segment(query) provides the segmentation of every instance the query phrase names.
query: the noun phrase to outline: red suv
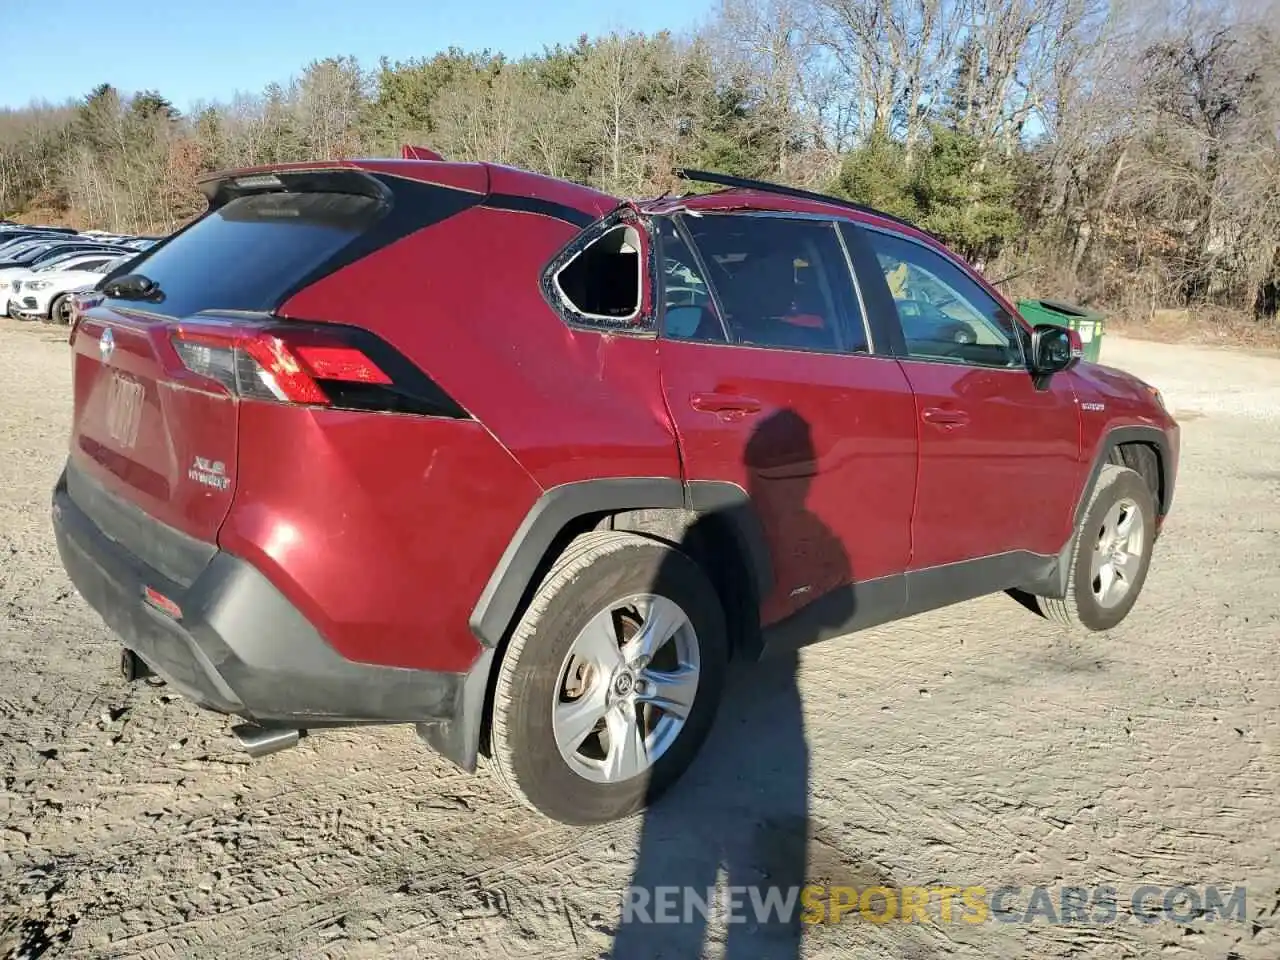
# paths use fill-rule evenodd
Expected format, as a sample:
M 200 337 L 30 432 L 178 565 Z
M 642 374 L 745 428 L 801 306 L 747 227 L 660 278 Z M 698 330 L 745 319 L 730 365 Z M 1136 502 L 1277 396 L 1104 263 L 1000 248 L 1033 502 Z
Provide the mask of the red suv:
M 1173 494 L 1180 434 L 1155 389 L 1121 371 L 1081 362 L 1078 337 L 1061 327 L 1030 327 L 993 288 L 935 239 L 899 219 L 829 197 L 695 171 L 681 173 L 728 189 L 638 203 L 501 165 L 384 159 L 261 167 L 207 178 L 208 213 L 104 279 L 73 319 L 74 421 L 68 461 L 52 497 L 60 558 L 77 589 L 121 638 L 127 677 L 153 672 L 202 706 L 245 720 L 234 731 L 253 756 L 291 745 L 307 730 L 336 725 L 414 723 L 425 742 L 469 772 L 483 754 L 521 801 L 561 822 L 592 823 L 628 815 L 658 796 L 692 761 L 717 709 L 730 656 L 752 659 L 993 592 L 1008 591 L 1045 615 L 1101 631 L 1120 623 L 1136 601 Z

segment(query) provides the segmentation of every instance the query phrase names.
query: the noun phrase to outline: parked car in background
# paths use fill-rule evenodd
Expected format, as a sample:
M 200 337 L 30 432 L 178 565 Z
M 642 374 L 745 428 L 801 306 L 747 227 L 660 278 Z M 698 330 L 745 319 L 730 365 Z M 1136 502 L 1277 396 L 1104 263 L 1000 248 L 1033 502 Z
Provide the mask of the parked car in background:
M 84 274 L 87 279 L 97 280 L 84 263 L 122 257 L 126 260 L 141 253 L 164 238 L 153 236 L 141 236 L 96 229 L 81 232 L 69 227 L 20 224 L 9 220 L 0 220 L 0 315 L 27 319 L 37 317 L 57 319 L 65 316 L 71 300 L 59 296 L 82 288 L 80 284 L 65 288 L 75 277 L 56 278 L 46 275 L 58 270 L 70 274 Z M 21 289 L 28 275 L 39 271 L 43 276 Z
M 10 234 L 0 234 L 0 261 L 4 260 L 6 255 L 21 248 L 26 248 L 42 242 L 65 241 L 64 235 L 45 234 L 37 232 L 23 231 Z
M 7 312 L 21 320 L 45 320 L 66 325 L 70 320 L 73 293 L 90 291 L 108 272 L 135 256 L 135 252 L 104 251 L 60 257 L 36 270 L 11 279 Z
M 19 249 L 0 251 L 0 268 L 19 267 L 31 267 L 53 253 L 68 252 L 79 250 L 96 250 L 104 245 L 93 241 L 83 241 L 72 239 L 65 240 L 46 240 L 24 245 Z
M 70 227 L 24 224 L 8 221 L 0 225 L 0 230 L 27 230 L 64 235 L 78 235 L 79 232 Z
M 117 247 L 107 247 L 100 245 L 71 245 L 75 249 L 65 249 L 54 245 L 25 263 L 0 266 L 0 313 L 18 319 L 18 302 L 14 285 L 46 267 L 57 267 L 80 255 L 85 255 L 92 259 L 112 259 L 126 254 L 137 256 L 136 252 Z M 17 256 L 28 256 L 24 253 Z
M 71 260 L 79 260 L 101 254 L 108 254 L 113 256 L 136 255 L 137 251 L 118 244 L 103 244 L 102 246 L 87 250 L 76 250 L 65 252 L 58 252 L 41 260 L 38 270 L 55 269 Z

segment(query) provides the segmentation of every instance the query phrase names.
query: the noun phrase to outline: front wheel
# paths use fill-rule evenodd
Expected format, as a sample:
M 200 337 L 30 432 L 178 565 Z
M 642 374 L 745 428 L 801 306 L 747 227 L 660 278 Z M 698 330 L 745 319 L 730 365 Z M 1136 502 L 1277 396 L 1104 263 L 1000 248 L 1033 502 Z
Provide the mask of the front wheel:
M 57 324 L 68 326 L 72 320 L 72 299 L 66 293 L 54 298 L 54 302 L 49 304 L 49 319 L 46 323 Z
M 566 824 L 583 825 L 617 820 L 644 809 L 670 787 L 693 761 L 714 719 L 727 671 L 728 650 L 724 616 L 713 586 L 697 563 L 674 546 L 633 534 L 593 531 L 574 540 L 550 571 L 514 632 L 501 665 L 495 689 L 491 733 L 491 759 L 498 776 L 517 799 L 550 818 Z
M 1081 626 L 1093 631 L 1108 631 L 1127 617 L 1143 588 L 1151 560 L 1156 531 L 1156 509 L 1150 486 L 1139 473 L 1126 467 L 1109 464 L 1103 468 L 1075 538 L 1065 597 L 1061 599 L 1037 598 L 1039 608 L 1045 616 L 1067 626 Z

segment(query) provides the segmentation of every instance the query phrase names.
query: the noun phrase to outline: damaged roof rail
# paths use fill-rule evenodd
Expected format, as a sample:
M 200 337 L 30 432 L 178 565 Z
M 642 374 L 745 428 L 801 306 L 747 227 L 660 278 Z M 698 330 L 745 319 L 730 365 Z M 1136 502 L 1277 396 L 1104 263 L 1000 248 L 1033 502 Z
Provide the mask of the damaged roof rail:
M 786 186 L 765 181 L 708 171 L 704 171 L 687 168 L 678 168 L 673 171 L 674 176 L 687 181 L 717 185 L 732 188 L 752 190 L 834 205 L 857 211 L 914 229 L 941 242 L 937 237 L 917 224 L 875 208 L 837 197 L 816 192 Z

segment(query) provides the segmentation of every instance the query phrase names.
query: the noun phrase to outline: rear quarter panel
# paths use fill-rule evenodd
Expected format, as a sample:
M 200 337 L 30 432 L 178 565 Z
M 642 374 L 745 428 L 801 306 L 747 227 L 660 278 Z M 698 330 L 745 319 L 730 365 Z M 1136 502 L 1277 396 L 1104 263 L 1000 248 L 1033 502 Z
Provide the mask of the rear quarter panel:
M 470 611 L 538 490 L 531 478 L 477 422 L 404 415 L 337 411 L 242 400 L 240 405 L 239 466 L 234 503 L 217 537 L 220 547 L 252 563 L 302 612 L 340 654 L 352 661 L 444 671 L 463 671 L 472 665 L 481 648 L 467 626 Z
M 376 332 L 412 360 L 473 415 L 516 457 L 542 489 L 581 479 L 608 477 L 680 477 L 675 438 L 660 389 L 657 342 L 653 337 L 611 334 L 569 327 L 542 297 L 539 281 L 544 266 L 580 231 L 576 226 L 543 214 L 476 207 L 406 238 L 335 273 L 289 299 L 281 313 L 294 318 L 355 324 Z

